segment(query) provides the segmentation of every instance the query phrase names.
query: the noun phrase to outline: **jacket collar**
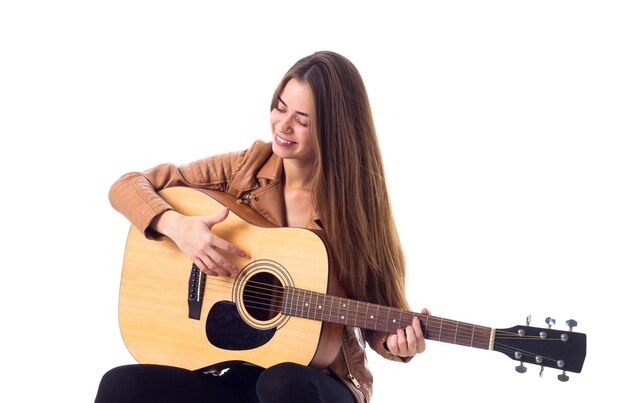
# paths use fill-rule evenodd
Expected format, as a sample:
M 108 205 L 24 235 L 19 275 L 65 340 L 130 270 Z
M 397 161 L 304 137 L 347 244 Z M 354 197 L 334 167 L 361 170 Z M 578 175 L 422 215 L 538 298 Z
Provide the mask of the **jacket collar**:
M 272 153 L 265 164 L 260 169 L 257 174 L 257 179 L 264 179 L 272 182 L 276 182 L 282 180 L 283 165 L 283 161 L 280 157 L 273 153 Z

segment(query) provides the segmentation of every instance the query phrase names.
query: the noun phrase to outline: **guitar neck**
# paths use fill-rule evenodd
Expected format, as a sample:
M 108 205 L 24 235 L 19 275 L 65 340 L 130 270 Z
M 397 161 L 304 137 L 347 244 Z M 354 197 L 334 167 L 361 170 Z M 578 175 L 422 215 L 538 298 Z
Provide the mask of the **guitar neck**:
M 411 325 L 413 318 L 418 317 L 421 322 L 422 330 L 426 339 L 489 350 L 493 349 L 494 329 L 476 325 L 395 308 L 348 299 L 291 287 L 286 287 L 284 291 L 282 307 L 283 314 L 309 319 L 340 324 L 393 334 L 398 329 Z

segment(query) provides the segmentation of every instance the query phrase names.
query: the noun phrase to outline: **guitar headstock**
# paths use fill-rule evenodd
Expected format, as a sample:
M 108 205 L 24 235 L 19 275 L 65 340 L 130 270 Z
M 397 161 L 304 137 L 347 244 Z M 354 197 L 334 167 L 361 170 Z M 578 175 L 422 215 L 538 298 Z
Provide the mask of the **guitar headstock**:
M 521 362 L 515 369 L 521 373 L 527 372 L 524 363 L 541 365 L 540 375 L 542 375 L 544 366 L 564 371 L 557 377 L 561 382 L 569 379 L 565 371 L 581 373 L 586 354 L 586 334 L 573 332 L 572 328 L 577 325 L 576 321 L 570 319 L 566 323 L 570 331 L 552 329 L 552 325 L 556 322 L 551 318 L 546 318 L 547 328 L 529 327 L 530 317 L 529 315 L 526 326 L 517 326 L 505 329 L 496 329 L 493 344 L 493 350 L 506 354 L 512 359 Z

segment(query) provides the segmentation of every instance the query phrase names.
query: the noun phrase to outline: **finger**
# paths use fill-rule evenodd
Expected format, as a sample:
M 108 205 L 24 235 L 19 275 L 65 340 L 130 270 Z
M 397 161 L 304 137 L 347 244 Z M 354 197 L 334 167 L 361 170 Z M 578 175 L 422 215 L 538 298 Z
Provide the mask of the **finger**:
M 412 329 L 414 330 L 414 334 L 416 339 L 416 353 L 421 353 L 425 351 L 426 347 L 425 336 L 424 338 L 423 332 L 421 327 L 421 323 L 418 317 L 415 317 L 413 320 Z
M 387 339 L 386 341 L 389 352 L 394 355 L 397 355 L 398 351 L 398 343 L 397 339 L 398 339 L 397 335 L 393 334 L 390 334 Z
M 208 275 L 215 276 L 229 276 L 231 275 L 229 271 L 224 269 L 217 264 L 208 254 L 202 253 L 197 259 L 203 264 L 201 270 Z
M 218 274 L 209 269 L 205 263 L 199 258 L 195 258 L 194 260 L 193 258 L 193 262 L 200 270 L 200 271 L 208 275 L 213 276 L 217 276 Z
M 397 341 L 398 353 L 395 354 L 398 355 L 405 355 L 407 348 L 406 341 L 406 337 L 405 330 L 401 328 L 400 327 L 397 331 Z
M 212 244 L 213 246 L 220 249 L 241 257 L 245 257 L 248 255 L 244 251 L 240 249 L 231 243 L 217 236 L 214 237 Z
M 422 314 L 426 315 L 430 315 L 430 313 L 428 309 L 427 308 L 423 308 L 421 311 Z
M 206 254 L 210 260 L 212 264 L 207 265 L 211 269 L 221 275 L 225 275 L 230 276 L 231 274 L 235 274 L 239 272 L 239 269 L 218 252 L 215 248 L 210 248 Z
M 225 209 L 218 213 L 212 216 L 207 216 L 203 217 L 203 221 L 210 227 L 214 225 L 224 221 L 228 216 L 230 211 L 227 207 Z
M 416 333 L 417 331 L 415 327 L 419 328 L 419 322 L 415 317 L 413 320 L 413 324 L 405 329 L 406 338 L 407 350 L 408 355 L 415 355 L 417 351 L 418 338 Z

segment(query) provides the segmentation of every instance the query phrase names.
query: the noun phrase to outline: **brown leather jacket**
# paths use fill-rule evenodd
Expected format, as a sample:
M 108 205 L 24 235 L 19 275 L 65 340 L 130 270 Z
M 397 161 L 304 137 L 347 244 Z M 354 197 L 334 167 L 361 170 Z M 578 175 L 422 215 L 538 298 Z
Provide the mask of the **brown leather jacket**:
M 244 201 L 271 222 L 279 226 L 285 226 L 286 222 L 282 184 L 282 160 L 272 153 L 271 144 L 257 141 L 248 150 L 215 156 L 179 167 L 169 164 L 163 164 L 142 173 L 135 172 L 124 175 L 111 187 L 109 198 L 113 207 L 127 217 L 131 223 L 148 237 L 155 239 L 160 236 L 148 227 L 156 216 L 171 208 L 156 192 L 171 186 L 187 186 L 212 189 L 227 192 Z M 360 328 L 345 326 L 341 351 L 329 368 L 351 391 L 358 402 L 362 403 L 371 401 L 373 382 L 373 377 L 368 368 L 364 342 Z M 367 341 L 370 347 L 387 359 L 406 362 L 410 360 L 398 357 L 388 352 L 383 345 L 386 335 L 365 331 Z M 319 229 L 318 220 L 313 216 L 308 224 L 309 228 Z

